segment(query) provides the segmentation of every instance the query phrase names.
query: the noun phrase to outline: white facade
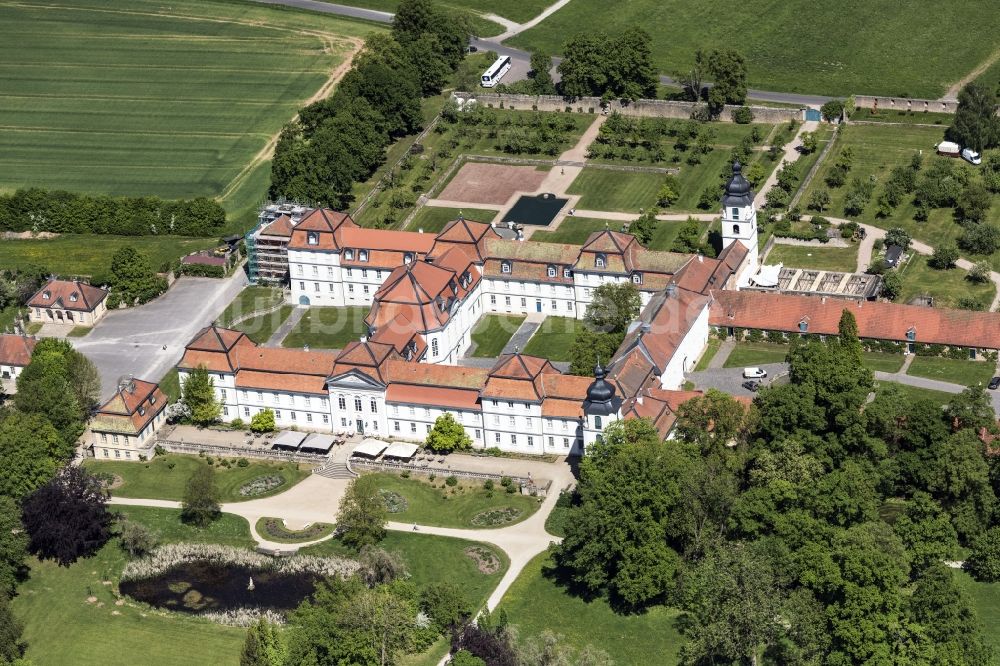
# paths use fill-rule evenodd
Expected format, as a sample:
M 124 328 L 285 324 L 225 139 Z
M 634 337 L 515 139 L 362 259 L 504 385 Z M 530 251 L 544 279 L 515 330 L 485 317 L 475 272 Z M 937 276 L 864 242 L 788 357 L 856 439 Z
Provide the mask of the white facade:
M 737 286 L 741 288 L 749 285 L 751 278 L 759 271 L 757 213 L 752 201 L 747 206 L 724 206 L 722 212 L 722 240 L 724 248 L 737 241 L 741 242 L 748 250 L 747 257 L 737 274 Z
M 710 306 L 706 304 L 685 334 L 675 353 L 668 362 L 660 378 L 661 387 L 665 389 L 673 389 L 680 390 L 684 382 L 684 374 L 693 370 L 704 350 L 709 339 L 710 330 L 709 323 L 709 310 Z

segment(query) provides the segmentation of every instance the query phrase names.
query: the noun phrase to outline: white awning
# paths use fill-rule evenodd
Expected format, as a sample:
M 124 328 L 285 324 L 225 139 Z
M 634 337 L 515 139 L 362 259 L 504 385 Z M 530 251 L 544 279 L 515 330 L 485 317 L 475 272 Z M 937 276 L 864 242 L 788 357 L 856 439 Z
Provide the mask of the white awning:
M 413 457 L 418 449 L 418 446 L 414 444 L 397 442 L 389 446 L 384 453 L 384 457 L 392 457 L 396 458 L 409 459 Z
M 376 457 L 382 453 L 387 448 L 388 444 L 380 440 L 370 438 L 363 440 L 363 441 L 352 450 L 352 455 L 362 455 L 372 457 Z
M 324 434 L 314 433 L 309 435 L 307 439 L 302 443 L 301 448 L 326 452 L 330 450 L 336 441 L 332 435 Z
M 779 275 L 783 266 L 781 263 L 776 265 L 763 265 L 756 276 L 754 276 L 752 280 L 755 285 L 762 287 L 777 287 Z
M 291 431 L 282 431 L 273 441 L 273 446 L 276 446 L 284 448 L 297 448 L 306 437 L 306 433 Z

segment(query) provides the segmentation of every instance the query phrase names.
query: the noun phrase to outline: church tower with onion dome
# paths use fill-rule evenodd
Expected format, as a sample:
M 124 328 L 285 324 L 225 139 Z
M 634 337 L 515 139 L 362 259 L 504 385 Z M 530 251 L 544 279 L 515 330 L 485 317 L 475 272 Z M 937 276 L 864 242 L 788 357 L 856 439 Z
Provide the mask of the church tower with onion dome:
M 745 280 L 756 274 L 759 268 L 757 215 L 754 204 L 754 193 L 748 180 L 742 175 L 742 165 L 738 161 L 733 163 L 731 179 L 727 182 L 722 200 L 722 243 L 724 249 L 739 240 L 748 250 L 746 270 L 740 271 Z M 741 280 L 740 287 L 747 285 Z

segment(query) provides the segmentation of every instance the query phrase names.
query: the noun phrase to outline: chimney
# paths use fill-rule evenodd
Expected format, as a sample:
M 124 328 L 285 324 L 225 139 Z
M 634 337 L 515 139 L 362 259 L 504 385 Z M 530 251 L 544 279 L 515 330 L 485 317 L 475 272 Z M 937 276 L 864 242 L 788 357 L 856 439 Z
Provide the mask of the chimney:
M 636 402 L 639 406 L 643 404 L 644 396 L 640 394 L 636 396 Z
M 418 228 L 418 233 L 424 234 L 424 229 L 421 227 L 422 228 Z
M 698 257 L 698 261 L 699 263 L 703 263 L 704 256 L 700 254 L 698 254 L 697 257 Z
M 303 350 L 304 352 L 308 352 L 310 349 L 310 348 L 308 344 L 304 344 L 306 345 L 303 345 Z
M 359 337 L 359 339 L 362 344 L 366 343 L 367 341 L 367 337 L 363 335 Z
M 666 288 L 666 294 L 668 298 L 676 296 L 676 283 L 669 283 Z

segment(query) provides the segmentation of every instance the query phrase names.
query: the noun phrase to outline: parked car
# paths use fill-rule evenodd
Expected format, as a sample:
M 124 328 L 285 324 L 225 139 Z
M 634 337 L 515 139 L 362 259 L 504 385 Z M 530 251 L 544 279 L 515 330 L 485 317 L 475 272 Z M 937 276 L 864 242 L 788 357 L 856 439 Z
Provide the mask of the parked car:
M 988 389 L 995 390 L 1000 388 L 1000 376 L 994 376 L 990 381 L 988 385 Z
M 961 157 L 970 163 L 974 165 L 980 165 L 982 162 L 981 154 L 977 152 L 970 148 L 966 148 L 961 151 Z
M 949 141 L 943 141 L 936 145 L 936 152 L 940 155 L 951 157 L 959 157 L 961 152 L 960 146 L 956 143 Z
M 767 372 L 763 369 L 759 367 L 746 367 L 743 371 L 743 377 L 749 379 L 762 379 L 767 377 Z
M 752 392 L 756 392 L 758 390 L 760 383 L 752 380 L 744 381 L 741 386 L 746 389 Z

